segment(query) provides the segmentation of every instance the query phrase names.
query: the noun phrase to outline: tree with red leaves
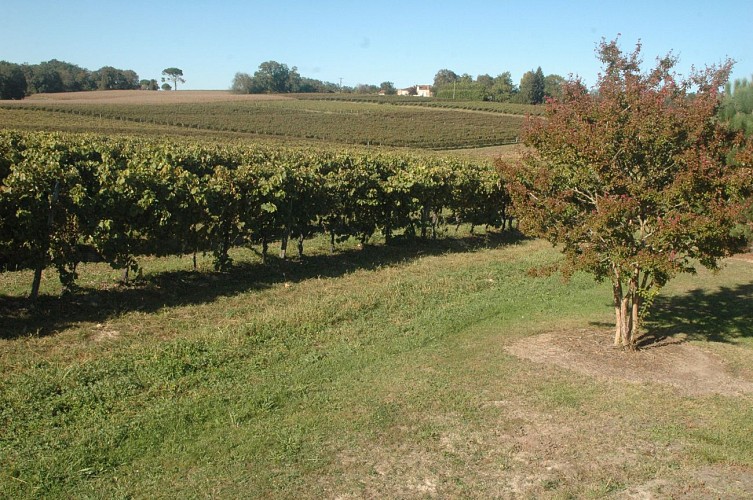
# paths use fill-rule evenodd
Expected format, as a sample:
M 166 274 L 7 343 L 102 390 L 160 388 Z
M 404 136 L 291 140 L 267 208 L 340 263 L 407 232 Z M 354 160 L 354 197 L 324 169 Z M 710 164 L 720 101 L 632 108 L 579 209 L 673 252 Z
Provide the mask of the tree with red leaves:
M 641 72 L 640 42 L 631 54 L 622 53 L 616 41 L 602 41 L 597 52 L 604 69 L 591 92 L 577 77 L 564 82 L 562 98 L 548 101 L 546 117 L 527 121 L 523 141 L 530 149 L 521 163 L 498 162 L 498 167 L 507 183 L 522 231 L 547 239 L 563 251 L 564 259 L 556 266 L 567 276 L 578 270 L 590 272 L 599 280 L 611 280 L 615 313 L 615 345 L 633 350 L 639 337 L 639 329 L 646 310 L 662 286 L 677 273 L 694 272 L 696 263 L 713 269 L 740 244 L 730 233 L 751 193 L 753 182 L 750 148 L 744 149 L 742 136 L 732 132 L 716 118 L 722 90 L 732 67 L 731 61 L 699 71 L 693 69 L 689 78 L 680 78 L 672 71 L 678 61 L 671 54 L 659 60 L 651 71 Z

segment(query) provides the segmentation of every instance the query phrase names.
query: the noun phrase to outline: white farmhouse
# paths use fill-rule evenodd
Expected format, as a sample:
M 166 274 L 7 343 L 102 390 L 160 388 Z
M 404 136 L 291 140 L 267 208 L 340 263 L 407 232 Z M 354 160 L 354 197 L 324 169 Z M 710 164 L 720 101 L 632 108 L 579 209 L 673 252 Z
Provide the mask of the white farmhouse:
M 397 95 L 402 96 L 411 96 L 428 97 L 432 97 L 431 85 L 417 85 L 410 87 L 406 88 L 397 90 Z
M 417 85 L 416 88 L 416 95 L 422 97 L 432 97 L 431 86 L 432 85 Z

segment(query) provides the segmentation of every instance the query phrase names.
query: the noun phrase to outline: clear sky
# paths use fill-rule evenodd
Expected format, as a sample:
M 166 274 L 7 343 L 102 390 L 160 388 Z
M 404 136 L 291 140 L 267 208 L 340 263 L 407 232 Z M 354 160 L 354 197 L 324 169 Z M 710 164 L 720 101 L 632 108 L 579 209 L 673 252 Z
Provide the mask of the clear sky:
M 475 76 L 510 71 L 516 84 L 524 72 L 541 66 L 545 74 L 579 75 L 591 86 L 600 68 L 593 51 L 601 38 L 614 39 L 619 33 L 622 47 L 630 51 L 639 39 L 643 42 L 643 60 L 648 64 L 670 51 L 680 57 L 679 73 L 686 74 L 692 64 L 698 67 L 718 63 L 728 57 L 737 61 L 732 78 L 750 78 L 753 73 L 753 0 L 670 0 L 582 1 L 372 0 L 366 1 L 344 0 L 127 0 L 6 0 L 0 10 L 3 39 L 0 60 L 33 64 L 56 58 L 94 71 L 105 65 L 136 71 L 142 79 L 160 78 L 164 67 L 182 68 L 186 81 L 182 89 L 228 89 L 236 72 L 253 73 L 263 61 L 274 60 L 297 68 L 302 76 L 351 86 L 391 81 L 399 88 L 430 82 L 438 70 L 445 68 Z

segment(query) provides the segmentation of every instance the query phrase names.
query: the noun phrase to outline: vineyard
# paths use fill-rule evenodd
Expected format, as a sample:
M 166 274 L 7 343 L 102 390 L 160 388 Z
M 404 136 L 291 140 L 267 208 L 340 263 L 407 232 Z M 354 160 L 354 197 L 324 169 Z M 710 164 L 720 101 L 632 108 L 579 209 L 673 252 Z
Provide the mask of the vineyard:
M 363 245 L 377 232 L 389 243 L 395 235 L 433 237 L 440 226 L 452 223 L 503 227 L 506 221 L 506 195 L 497 172 L 488 165 L 414 155 L 378 154 L 302 148 L 221 146 L 176 141 L 42 133 L 2 132 L 0 136 L 0 179 L 4 187 L 0 194 L 0 268 L 4 270 L 23 268 L 36 269 L 31 296 L 36 296 L 42 269 L 54 265 L 66 290 L 74 289 L 78 263 L 93 253 L 126 272 L 138 270 L 137 256 L 212 253 L 216 270 L 226 269 L 231 263 L 228 250 L 237 245 L 259 243 L 265 258 L 271 241 L 281 241 L 280 256 L 285 258 L 289 241 L 294 238 L 301 256 L 305 239 L 316 233 L 327 233 L 333 252 L 337 242 L 356 237 Z
M 204 131 L 164 125 L 140 123 L 126 120 L 94 117 L 80 114 L 45 112 L 32 108 L 0 108 L 0 128 L 27 131 L 48 131 L 82 133 L 92 133 L 100 135 L 116 134 L 121 135 L 140 136 L 205 137 L 211 140 L 230 139 L 238 134 Z M 259 141 L 266 140 L 259 137 Z
M 438 108 L 485 112 L 525 116 L 529 115 L 540 116 L 544 115 L 544 107 L 534 105 L 505 102 L 456 100 L 431 98 L 412 96 L 382 96 L 351 94 L 299 94 L 296 98 L 304 100 L 313 100 L 370 103 L 399 106 L 418 106 L 430 108 Z
M 5 105 L 0 110 L 5 117 L 0 123 L 13 128 L 16 114 L 22 119 L 31 115 L 19 113 L 37 113 L 32 122 L 41 123 L 62 116 L 96 126 L 98 122 L 115 120 L 140 127 L 169 126 L 181 131 L 227 134 L 251 134 L 255 136 L 299 141 L 304 140 L 351 145 L 402 147 L 437 150 L 495 146 L 516 143 L 523 120 L 522 114 L 509 114 L 502 112 L 476 112 L 497 109 L 498 103 L 467 103 L 469 107 L 463 110 L 460 103 L 435 102 L 429 106 L 409 101 L 410 106 L 398 105 L 401 101 L 392 101 L 387 105 L 360 100 L 351 102 L 340 100 L 288 99 L 153 104 L 92 102 L 68 103 L 64 101 L 47 102 L 39 100 Z
M 523 156 L 522 145 L 450 152 L 415 151 L 427 147 L 462 147 L 474 140 L 440 135 L 476 123 L 478 133 L 524 120 L 510 111 L 457 109 L 462 103 L 416 100 L 373 102 L 232 99 L 207 102 L 161 101 L 196 96 L 178 93 L 149 93 L 150 104 L 134 93 L 130 102 L 21 102 L 0 106 L 0 435 L 0 498 L 160 498 L 164 497 L 355 498 L 600 498 L 616 495 L 747 499 L 753 489 L 753 454 L 750 304 L 753 299 L 753 268 L 748 261 L 728 259 L 723 270 L 682 276 L 667 286 L 646 326 L 659 339 L 654 348 L 628 353 L 608 347 L 615 311 L 608 305 L 609 285 L 577 272 L 566 281 L 546 273 L 561 257 L 552 245 L 506 229 L 511 223 L 506 185 L 485 155 Z

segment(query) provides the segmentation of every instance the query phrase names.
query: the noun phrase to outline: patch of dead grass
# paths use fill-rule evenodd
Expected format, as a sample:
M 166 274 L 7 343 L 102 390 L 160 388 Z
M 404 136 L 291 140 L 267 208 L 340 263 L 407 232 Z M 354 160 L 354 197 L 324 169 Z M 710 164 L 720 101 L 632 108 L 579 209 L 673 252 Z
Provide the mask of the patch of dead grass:
M 747 262 L 753 263 L 753 253 L 740 253 L 742 254 L 737 254 L 731 257 L 730 258 L 734 260 L 739 260 Z
M 709 349 L 686 342 L 680 337 L 633 352 L 616 349 L 611 344 L 612 337 L 609 332 L 585 330 L 572 332 L 550 332 L 523 339 L 505 348 L 508 352 L 522 358 L 539 363 L 556 366 L 601 379 L 616 379 L 638 384 L 655 383 L 673 386 L 681 395 L 696 396 L 715 394 L 730 396 L 753 394 L 753 382 L 730 373 L 723 359 Z
M 684 478 L 678 477 L 655 478 L 643 484 L 630 487 L 617 498 L 630 499 L 680 498 L 693 499 L 722 498 L 731 499 L 740 499 L 749 498 L 753 489 L 753 472 L 745 468 L 740 467 L 717 465 L 708 465 L 698 467 L 687 473 Z

